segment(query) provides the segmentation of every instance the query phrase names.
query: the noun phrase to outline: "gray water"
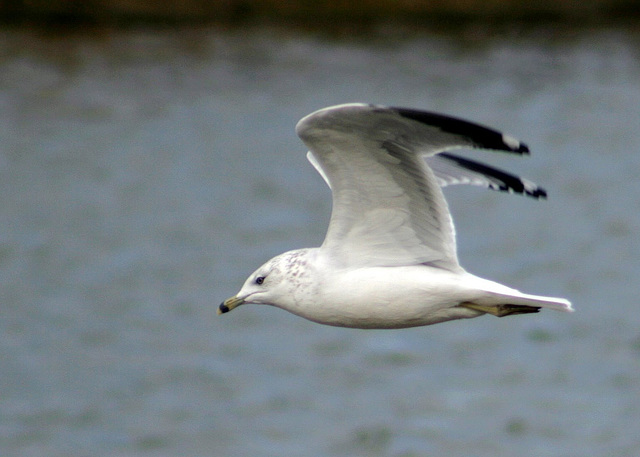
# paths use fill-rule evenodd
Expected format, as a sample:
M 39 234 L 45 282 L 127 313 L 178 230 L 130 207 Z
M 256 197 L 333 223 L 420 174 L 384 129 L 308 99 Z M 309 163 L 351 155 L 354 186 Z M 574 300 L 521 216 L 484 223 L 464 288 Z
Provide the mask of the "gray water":
M 640 246 L 640 35 L 625 30 L 535 30 L 494 35 L 479 27 L 447 36 L 388 29 L 374 36 L 343 37 L 268 28 L 228 31 L 206 28 L 192 31 L 106 31 L 63 35 L 16 30 L 0 32 L 0 452 L 4 456 L 494 456 L 640 456 Z M 578 311 L 572 314 L 552 312 L 498 319 L 491 316 L 402 331 L 363 331 L 320 326 L 273 308 L 248 306 L 217 318 L 215 306 L 238 290 L 247 275 L 265 260 L 285 250 L 321 244 L 330 212 L 330 193 L 304 157 L 305 150 L 292 129 L 299 118 L 315 109 L 352 100 L 436 110 L 494 126 L 527 142 L 533 154 L 527 159 L 482 151 L 476 157 L 528 177 L 548 189 L 549 200 L 540 201 L 473 188 L 449 188 L 446 192 L 457 225 L 461 263 L 471 272 L 534 293 L 568 297 Z

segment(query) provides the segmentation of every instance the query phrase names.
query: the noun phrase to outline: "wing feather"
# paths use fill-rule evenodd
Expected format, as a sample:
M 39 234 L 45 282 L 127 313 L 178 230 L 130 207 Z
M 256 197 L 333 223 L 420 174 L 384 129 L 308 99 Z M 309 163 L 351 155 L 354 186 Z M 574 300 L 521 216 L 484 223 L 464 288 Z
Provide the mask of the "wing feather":
M 513 138 L 486 127 L 442 115 L 420 111 L 361 104 L 347 104 L 323 109 L 302 118 L 295 130 L 310 150 L 308 158 L 332 189 L 333 207 L 330 224 L 321 251 L 329 261 L 342 266 L 390 266 L 428 264 L 455 271 L 460 270 L 457 258 L 454 226 L 440 186 L 443 177 L 437 177 L 424 159 L 446 150 L 463 147 L 477 147 L 497 149 L 520 154 L 528 152 L 528 148 Z
M 460 184 L 468 184 L 481 186 L 500 191 L 524 194 L 533 198 L 546 198 L 547 194 L 545 190 L 529 180 L 519 177 L 499 169 L 488 166 L 484 164 L 449 153 L 442 153 L 426 159 L 429 166 L 434 172 L 441 186 Z

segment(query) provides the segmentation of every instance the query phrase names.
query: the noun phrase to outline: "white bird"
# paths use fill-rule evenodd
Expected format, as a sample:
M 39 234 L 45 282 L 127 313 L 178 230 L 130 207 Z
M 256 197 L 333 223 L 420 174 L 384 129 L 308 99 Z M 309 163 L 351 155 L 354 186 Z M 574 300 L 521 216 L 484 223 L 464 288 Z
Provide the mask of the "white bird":
M 456 148 L 483 148 L 522 154 L 528 153 L 528 147 L 512 137 L 483 126 L 444 115 L 416 110 L 363 104 L 346 104 L 319 110 L 305 117 L 297 124 L 296 132 L 309 148 L 308 158 L 332 190 L 333 208 L 326 237 L 321 247 L 293 250 L 276 256 L 252 273 L 236 296 L 226 299 L 219 307 L 218 314 L 225 313 L 244 303 L 273 305 L 318 323 L 353 328 L 402 328 L 428 325 L 455 319 L 476 317 L 487 313 L 497 316 L 537 312 L 542 308 L 573 312 L 570 301 L 560 298 L 531 295 L 466 272 L 458 263 L 453 222 L 440 186 L 463 183 L 482 185 L 495 189 L 525 194 L 535 198 L 546 197 L 546 192 L 531 182 L 477 162 L 444 152 Z

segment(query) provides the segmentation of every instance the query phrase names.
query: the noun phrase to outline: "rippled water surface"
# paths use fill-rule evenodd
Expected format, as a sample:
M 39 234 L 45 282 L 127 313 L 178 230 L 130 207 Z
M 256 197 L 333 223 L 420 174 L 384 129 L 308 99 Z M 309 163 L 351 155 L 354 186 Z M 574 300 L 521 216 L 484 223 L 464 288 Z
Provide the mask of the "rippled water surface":
M 111 31 L 60 35 L 17 30 L 0 32 L 0 451 L 3 456 L 456 456 L 640 456 L 640 305 L 638 301 L 640 206 L 640 39 L 630 31 L 606 30 L 564 33 L 546 30 L 494 36 L 475 29 L 451 36 L 387 31 L 374 37 L 331 37 L 264 28 L 245 31 Z M 551 312 L 500 319 L 485 317 L 402 331 L 362 331 L 318 326 L 277 309 L 246 306 L 220 318 L 215 315 L 216 304 L 237 291 L 248 274 L 263 261 L 284 250 L 321 244 L 330 211 L 330 192 L 308 163 L 293 128 L 299 118 L 317 108 L 352 100 L 442 111 L 497 127 L 529 143 L 533 156 L 524 159 L 485 152 L 474 156 L 526 176 L 547 188 L 549 200 L 539 201 L 472 188 L 446 189 L 457 225 L 461 263 L 472 272 L 530 292 L 571 298 L 578 312 L 571 314 Z

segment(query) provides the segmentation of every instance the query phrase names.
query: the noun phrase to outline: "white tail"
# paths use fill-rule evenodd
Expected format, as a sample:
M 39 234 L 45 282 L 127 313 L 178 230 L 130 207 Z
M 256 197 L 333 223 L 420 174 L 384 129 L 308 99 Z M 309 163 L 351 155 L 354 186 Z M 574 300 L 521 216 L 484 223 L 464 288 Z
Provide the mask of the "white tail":
M 517 290 L 492 281 L 481 278 L 473 277 L 481 282 L 480 288 L 486 291 L 487 295 L 483 298 L 473 301 L 483 306 L 502 305 L 517 305 L 546 308 L 566 312 L 573 312 L 574 310 L 570 301 L 563 298 L 534 295 L 523 293 Z
M 495 293 L 495 297 L 500 299 L 500 303 L 508 304 L 547 308 L 565 312 L 571 312 L 575 311 L 572 307 L 571 302 L 562 298 L 523 294 L 516 290 L 517 294 L 505 294 Z

